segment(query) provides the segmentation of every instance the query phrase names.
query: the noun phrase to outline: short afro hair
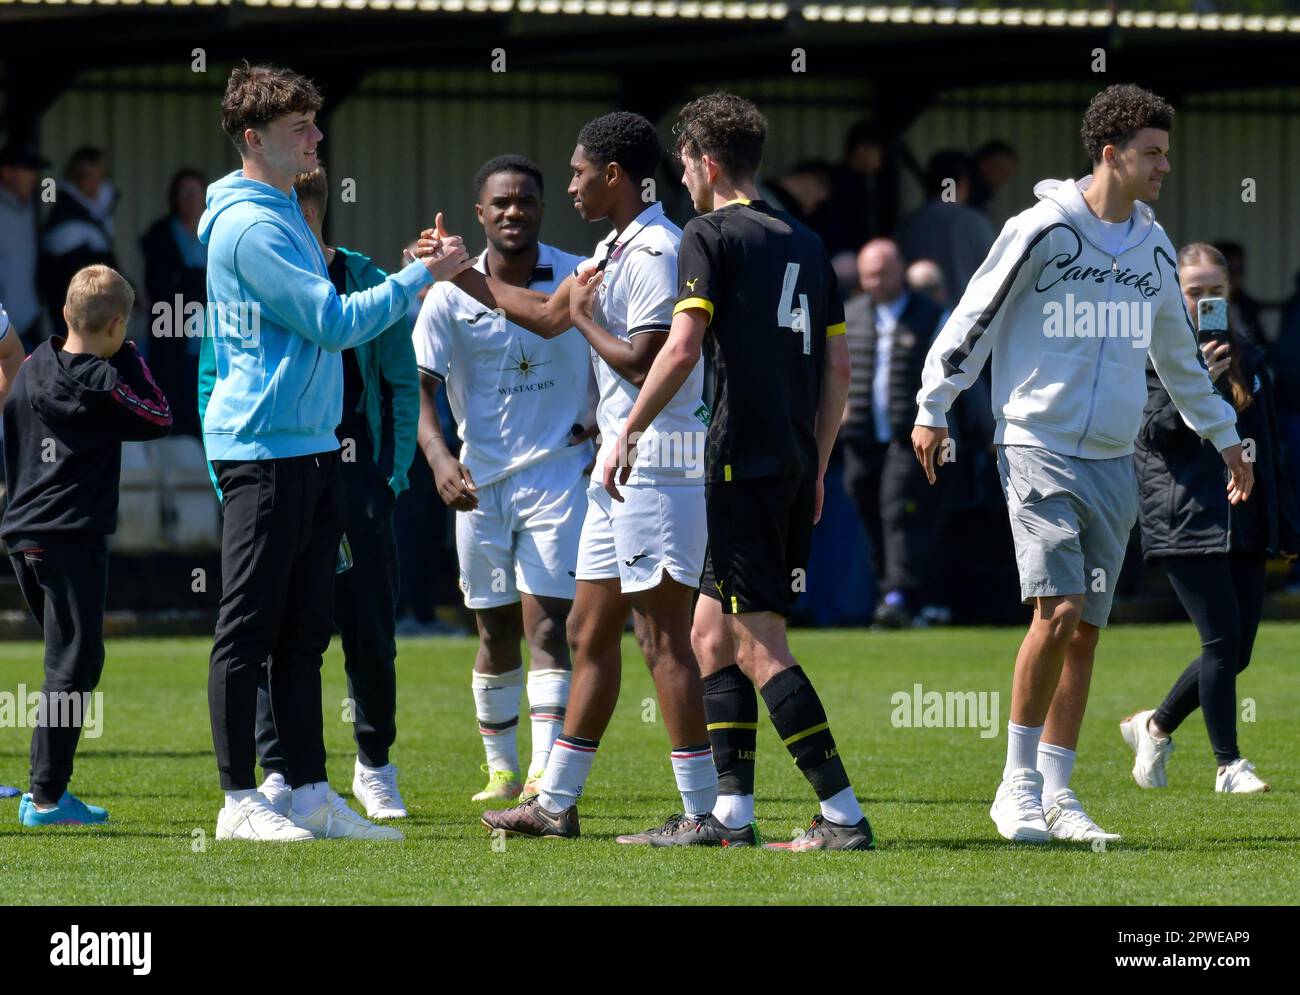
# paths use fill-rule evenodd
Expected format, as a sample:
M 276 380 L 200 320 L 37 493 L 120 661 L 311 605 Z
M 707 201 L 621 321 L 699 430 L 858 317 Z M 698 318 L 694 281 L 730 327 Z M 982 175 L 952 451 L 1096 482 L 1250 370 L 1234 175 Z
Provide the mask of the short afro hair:
M 582 146 L 588 160 L 601 168 L 615 161 L 631 177 L 638 182 L 654 175 L 661 161 L 662 147 L 654 127 L 644 116 L 632 112 L 618 111 L 603 115 L 587 123 L 580 132 L 576 143 Z
M 494 157 L 483 164 L 476 173 L 473 182 L 475 197 L 480 197 L 487 180 L 498 173 L 518 173 L 528 175 L 536 181 L 540 193 L 544 193 L 544 179 L 540 168 L 530 159 L 522 155 L 514 154 L 505 154 Z
M 679 159 L 684 153 L 695 159 L 707 154 L 719 162 L 729 177 L 734 180 L 749 180 L 756 174 L 761 163 L 768 122 L 754 104 L 738 95 L 724 92 L 715 92 L 691 101 L 682 108 L 673 130 L 676 140 L 674 151 Z
M 1171 129 L 1174 113 L 1173 107 L 1160 96 L 1132 84 L 1117 84 L 1104 89 L 1092 99 L 1083 118 L 1081 134 L 1085 151 L 1094 165 L 1101 161 L 1105 145 L 1121 146 L 1132 140 L 1141 129 L 1152 128 L 1167 131 Z

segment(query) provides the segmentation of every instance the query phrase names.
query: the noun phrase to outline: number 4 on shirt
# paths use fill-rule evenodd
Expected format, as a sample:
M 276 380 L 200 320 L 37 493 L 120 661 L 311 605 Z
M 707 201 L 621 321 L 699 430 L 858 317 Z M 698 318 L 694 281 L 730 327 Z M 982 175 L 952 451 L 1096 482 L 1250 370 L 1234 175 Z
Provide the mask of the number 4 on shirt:
M 802 353 L 808 356 L 811 352 L 811 336 L 807 317 L 809 309 L 807 294 L 799 294 L 800 308 L 792 309 L 794 294 L 801 264 L 794 262 L 787 262 L 778 309 L 777 322 L 779 326 L 789 328 L 797 334 L 802 334 Z

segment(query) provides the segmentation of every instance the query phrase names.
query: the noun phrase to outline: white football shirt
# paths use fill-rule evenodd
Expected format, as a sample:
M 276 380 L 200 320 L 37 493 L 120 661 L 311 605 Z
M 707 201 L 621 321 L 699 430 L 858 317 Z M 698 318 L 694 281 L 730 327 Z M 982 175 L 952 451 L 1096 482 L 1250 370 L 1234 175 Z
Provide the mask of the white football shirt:
M 655 201 L 621 233 L 611 233 L 598 244 L 596 254 L 581 267 L 606 262 L 594 309 L 594 319 L 611 333 L 625 340 L 643 333 L 667 334 L 677 296 L 677 253 L 682 231 L 664 215 L 662 205 Z M 702 398 L 704 377 L 702 359 L 692 370 L 682 387 L 638 441 L 638 456 L 628 483 L 647 485 L 703 484 L 704 442 L 710 413 Z M 639 390 L 591 351 L 599 395 L 597 418 L 602 440 L 596 468 L 602 467 L 634 406 Z
M 463 444 L 461 459 L 481 488 L 520 469 L 574 450 L 568 444 L 573 425 L 591 426 L 594 413 L 595 388 L 588 344 L 574 327 L 549 340 L 521 328 L 447 282 L 437 282 L 427 293 L 412 333 L 419 371 L 443 380 Z M 539 242 L 539 256 L 528 288 L 551 294 L 582 259 Z M 486 251 L 475 262 L 475 268 L 487 275 Z

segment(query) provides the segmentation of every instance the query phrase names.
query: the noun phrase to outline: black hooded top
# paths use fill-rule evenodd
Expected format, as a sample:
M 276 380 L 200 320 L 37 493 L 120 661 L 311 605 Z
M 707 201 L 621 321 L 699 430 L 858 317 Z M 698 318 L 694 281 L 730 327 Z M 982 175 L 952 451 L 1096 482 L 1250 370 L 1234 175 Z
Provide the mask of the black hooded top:
M 160 438 L 169 432 L 173 421 L 170 407 L 132 343 L 126 342 L 112 358 L 62 352 L 64 340 L 56 336 L 40 344 L 21 366 L 3 408 L 4 456 L 8 500 L 0 526 L 0 535 L 14 552 L 55 541 L 74 541 L 80 536 L 106 536 L 116 530 L 122 441 Z

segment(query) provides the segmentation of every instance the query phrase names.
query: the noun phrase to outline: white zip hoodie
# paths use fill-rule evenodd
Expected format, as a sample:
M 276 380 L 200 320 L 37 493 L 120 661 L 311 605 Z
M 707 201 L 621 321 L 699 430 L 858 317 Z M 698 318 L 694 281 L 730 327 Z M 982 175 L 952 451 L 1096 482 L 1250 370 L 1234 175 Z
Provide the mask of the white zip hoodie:
M 992 353 L 992 398 L 998 444 L 1035 446 L 1069 456 L 1100 460 L 1132 454 L 1147 396 L 1145 370 L 1148 357 L 1188 426 L 1222 450 L 1238 442 L 1235 410 L 1212 388 L 1178 284 L 1175 251 L 1149 205 L 1135 200 L 1131 227 L 1114 255 L 1105 249 L 1107 232 L 1082 198 L 1092 177 L 1076 181 L 1043 180 L 1034 187 L 1039 203 L 1009 220 L 927 354 L 919 393 L 917 425 L 946 428 L 946 413 L 959 392 L 971 385 Z

